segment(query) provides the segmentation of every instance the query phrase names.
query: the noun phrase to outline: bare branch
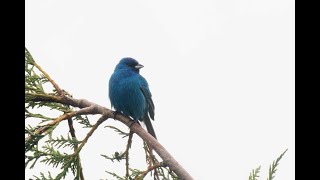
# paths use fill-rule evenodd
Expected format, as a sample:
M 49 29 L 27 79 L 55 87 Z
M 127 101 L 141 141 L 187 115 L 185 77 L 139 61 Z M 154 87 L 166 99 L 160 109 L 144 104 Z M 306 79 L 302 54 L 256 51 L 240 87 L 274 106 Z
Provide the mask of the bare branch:
M 129 175 L 129 150 L 131 146 L 132 142 L 133 132 L 131 131 L 130 130 L 129 135 L 127 145 L 125 153 L 126 159 L 126 176 L 128 179 Z
M 163 162 L 159 162 L 161 163 L 158 163 L 152 166 L 149 166 L 147 170 L 146 170 L 141 174 L 136 176 L 135 179 L 136 180 L 140 180 L 144 178 L 149 172 L 156 169 L 160 167 L 164 167 L 168 166 Z
M 102 115 L 98 120 L 97 122 L 91 129 L 83 141 L 82 141 L 80 146 L 75 150 L 74 154 L 76 154 L 80 152 L 82 148 L 86 143 L 95 130 L 97 129 L 99 125 L 103 123 L 104 121 L 108 119 L 108 117 L 104 115 Z

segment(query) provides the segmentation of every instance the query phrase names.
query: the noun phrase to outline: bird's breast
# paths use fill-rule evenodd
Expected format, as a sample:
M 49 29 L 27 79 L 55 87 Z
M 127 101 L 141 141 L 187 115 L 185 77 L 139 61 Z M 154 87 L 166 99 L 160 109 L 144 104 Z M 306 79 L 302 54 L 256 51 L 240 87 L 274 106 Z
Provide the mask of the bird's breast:
M 146 101 L 140 89 L 140 82 L 138 78 L 134 76 L 123 76 L 120 78 L 115 77 L 114 79 L 110 78 L 109 91 L 109 96 L 112 104 L 116 110 L 121 111 L 126 115 L 128 115 L 134 118 L 134 119 L 138 119 L 142 117 L 146 108 Z

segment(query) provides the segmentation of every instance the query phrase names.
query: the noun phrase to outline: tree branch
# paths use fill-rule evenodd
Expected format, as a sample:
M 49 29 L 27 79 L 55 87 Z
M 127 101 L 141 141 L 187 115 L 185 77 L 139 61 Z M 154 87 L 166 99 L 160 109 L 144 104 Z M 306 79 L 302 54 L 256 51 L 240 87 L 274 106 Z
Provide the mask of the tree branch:
M 163 160 L 164 163 L 174 172 L 178 175 L 179 179 L 184 179 L 189 180 L 193 179 L 189 173 L 179 164 L 161 144 L 140 126 L 139 124 L 135 123 L 132 124 L 132 120 L 129 118 L 117 112 L 115 119 L 119 120 L 124 124 L 129 127 L 131 126 L 130 130 L 135 133 L 145 141 Z M 77 99 L 69 97 L 64 96 L 42 95 L 29 93 L 25 93 L 31 101 L 43 101 L 56 102 L 81 108 L 89 107 L 91 106 L 93 108 L 91 112 L 88 112 L 88 114 L 102 114 L 106 118 L 114 118 L 114 112 L 109 109 L 89 101 L 84 99 Z M 96 127 L 104 121 L 100 122 L 97 122 Z M 90 137 L 94 130 L 93 130 Z

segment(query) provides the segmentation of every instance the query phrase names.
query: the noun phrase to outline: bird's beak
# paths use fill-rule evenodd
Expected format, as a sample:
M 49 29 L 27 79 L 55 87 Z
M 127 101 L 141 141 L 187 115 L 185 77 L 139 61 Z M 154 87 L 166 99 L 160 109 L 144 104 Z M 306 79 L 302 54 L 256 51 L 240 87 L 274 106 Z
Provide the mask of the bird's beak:
M 143 65 L 139 64 L 135 66 L 135 69 L 140 69 L 144 67 Z

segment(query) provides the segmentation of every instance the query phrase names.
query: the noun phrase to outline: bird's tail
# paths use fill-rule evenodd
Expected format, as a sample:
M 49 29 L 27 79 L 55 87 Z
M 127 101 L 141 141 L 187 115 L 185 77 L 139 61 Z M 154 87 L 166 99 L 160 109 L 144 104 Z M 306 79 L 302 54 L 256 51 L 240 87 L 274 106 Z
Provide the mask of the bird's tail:
M 157 139 L 156 136 L 155 132 L 149 117 L 147 113 L 146 114 L 144 117 L 143 122 L 145 123 L 147 130 L 149 133 L 150 134 L 156 139 Z

